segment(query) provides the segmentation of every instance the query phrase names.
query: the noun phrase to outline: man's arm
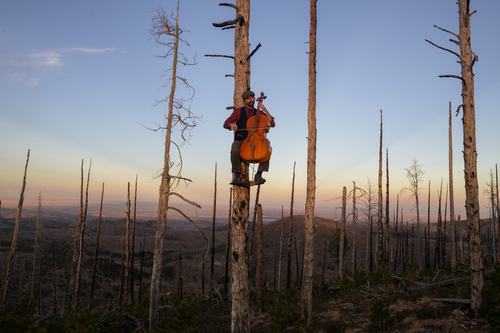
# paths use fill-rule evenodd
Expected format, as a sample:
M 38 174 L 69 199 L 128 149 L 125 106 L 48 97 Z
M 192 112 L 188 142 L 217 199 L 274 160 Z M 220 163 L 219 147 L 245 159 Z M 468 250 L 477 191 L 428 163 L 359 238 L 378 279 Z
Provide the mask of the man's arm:
M 257 108 L 259 110 L 263 111 L 263 112 L 266 116 L 269 122 L 271 127 L 275 127 L 275 124 L 274 119 L 270 114 L 264 105 L 259 101 Z
M 237 128 L 236 121 L 238 121 L 240 117 L 240 108 L 236 108 L 238 109 L 234 109 L 233 113 L 227 118 L 223 125 L 224 128 L 235 131 Z

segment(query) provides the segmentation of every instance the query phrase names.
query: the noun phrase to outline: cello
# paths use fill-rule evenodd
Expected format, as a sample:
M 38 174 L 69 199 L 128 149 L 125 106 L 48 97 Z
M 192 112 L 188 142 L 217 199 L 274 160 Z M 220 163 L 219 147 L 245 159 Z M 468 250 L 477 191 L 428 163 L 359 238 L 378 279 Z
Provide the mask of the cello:
M 256 109 L 256 114 L 248 119 L 246 125 L 246 130 L 248 131 L 248 135 L 242 144 L 240 151 L 240 155 L 243 160 L 248 163 L 262 163 L 268 161 L 272 153 L 272 149 L 270 142 L 267 138 L 267 132 L 269 132 L 270 124 L 266 115 L 260 114 L 260 110 Z M 262 91 L 257 99 L 257 102 L 262 102 L 266 97 Z

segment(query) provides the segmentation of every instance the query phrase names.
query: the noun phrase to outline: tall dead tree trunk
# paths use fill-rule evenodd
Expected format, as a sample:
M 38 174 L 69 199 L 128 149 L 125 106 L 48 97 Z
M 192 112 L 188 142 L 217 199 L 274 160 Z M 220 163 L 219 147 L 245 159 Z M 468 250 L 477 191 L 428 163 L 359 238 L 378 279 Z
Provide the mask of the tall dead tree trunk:
M 308 104 L 308 129 L 307 170 L 307 187 L 306 196 L 305 219 L 304 251 L 303 272 L 303 279 L 301 295 L 301 308 L 302 318 L 306 319 L 309 325 L 312 318 L 312 300 L 313 278 L 314 250 L 314 237 L 313 233 L 314 221 L 315 192 L 316 188 L 315 182 L 316 178 L 316 80 L 316 43 L 317 13 L 316 0 L 310 0 L 310 22 L 309 45 L 309 81 Z
M 283 209 L 283 205 L 281 210 L 280 237 L 279 255 L 278 266 L 278 277 L 277 290 L 281 292 L 281 281 L 282 261 L 282 254 L 283 240 L 284 218 Z
M 210 279 L 210 286 L 211 290 L 215 290 L 216 289 L 215 284 L 214 269 L 215 245 L 215 229 L 216 209 L 217 187 L 217 163 L 215 164 L 214 195 L 213 204 L 212 225 L 211 250 L 211 258 Z
M 450 198 L 449 196 L 450 204 L 450 231 L 451 253 L 451 266 L 453 270 L 456 266 L 457 255 L 456 252 L 456 229 L 454 207 L 454 200 L 453 177 L 453 160 L 452 137 L 452 115 L 451 102 L 449 102 L 449 184 Z
M 496 225 L 497 235 L 498 244 L 497 253 L 497 262 L 500 262 L 500 200 L 499 195 L 498 176 L 498 169 L 497 164 L 495 165 L 496 171 L 496 180 L 495 184 L 496 190 L 496 199 L 497 219 Z
M 134 202 L 133 215 L 133 219 L 131 236 L 131 240 L 130 263 L 130 298 L 132 307 L 134 307 L 135 303 L 134 292 L 134 262 L 135 242 L 136 224 L 137 202 L 137 185 L 138 175 L 136 175 L 135 185 Z
M 291 264 L 292 246 L 292 242 L 293 220 L 293 213 L 294 191 L 295 169 L 296 162 L 294 162 L 293 172 L 292 183 L 291 197 L 290 210 L 289 233 L 288 237 L 287 256 L 287 267 L 286 286 L 286 290 L 290 289 L 291 285 Z
M 378 216 L 377 214 L 378 222 L 378 264 L 382 263 L 383 259 L 384 259 L 383 254 L 383 239 L 384 235 L 383 226 L 383 204 L 382 199 L 383 201 L 382 194 L 382 133 L 383 135 L 382 128 L 382 110 L 380 110 L 380 133 L 379 156 L 379 160 L 378 183 Z
M 90 173 L 92 162 L 90 159 L 87 181 L 85 196 L 85 207 L 83 211 L 83 216 L 81 212 L 81 221 L 79 230 L 78 241 L 79 239 L 78 248 L 78 260 L 76 272 L 75 282 L 74 305 L 75 309 L 80 303 L 81 284 L 81 280 L 83 265 L 83 255 L 84 235 L 86 222 L 86 218 L 88 206 L 88 194 L 90 177 Z M 82 182 L 81 186 L 83 191 L 83 162 L 81 171 L 82 175 Z M 82 204 L 82 197 L 81 202 Z
M 14 228 L 13 239 L 12 238 L 11 248 L 4 280 L 0 302 L 0 310 L 5 310 L 5 302 L 9 286 L 10 279 L 14 261 L 14 256 L 16 248 L 22 209 L 24 201 L 24 193 L 26 185 L 26 181 L 28 162 L 29 162 L 30 150 L 28 150 L 25 168 L 24 173 L 23 181 L 18 207 Z
M 163 159 L 163 166 L 159 191 L 159 199 L 154 249 L 153 268 L 151 274 L 149 329 L 155 331 L 158 327 L 158 302 L 160 293 L 161 270 L 163 258 L 163 247 L 166 234 L 167 213 L 169 209 L 173 209 L 192 222 L 183 212 L 176 208 L 169 206 L 169 199 L 171 195 L 176 195 L 189 204 L 199 207 L 196 203 L 187 200 L 177 193 L 172 191 L 172 187 L 177 183 L 172 180 L 182 178 L 179 171 L 177 175 L 171 175 L 170 168 L 175 164 L 171 162 L 170 150 L 172 139 L 172 127 L 176 124 L 181 127 L 180 132 L 183 134 L 191 129 L 196 126 L 196 118 L 189 109 L 185 109 L 181 100 L 175 97 L 176 88 L 178 80 L 185 85 L 187 91 L 192 89 L 185 79 L 177 75 L 177 64 L 190 65 L 184 56 L 179 61 L 179 43 L 184 42 L 180 37 L 183 31 L 179 26 L 179 3 L 178 1 L 176 14 L 169 15 L 159 6 L 156 11 L 156 15 L 152 20 L 152 26 L 150 34 L 157 44 L 168 47 L 168 51 L 159 57 L 164 59 L 171 55 L 173 59 L 170 71 L 170 95 L 157 103 L 168 102 L 168 111 L 166 119 L 166 126 L 159 129 L 165 130 L 165 139 Z M 182 135 L 182 140 L 187 140 Z M 188 114 L 182 114 L 182 110 Z M 207 241 L 206 236 L 202 233 Z
M 385 220 L 385 236 L 386 234 L 385 241 L 385 260 L 387 264 L 387 267 L 389 267 L 389 263 L 390 243 L 390 239 L 389 212 L 389 171 L 388 154 L 388 150 L 386 147 L 386 200 L 385 205 L 386 209 Z
M 228 290 L 228 286 L 229 266 L 229 251 L 231 247 L 230 241 L 231 229 L 231 212 L 232 202 L 233 188 L 230 188 L 229 207 L 228 219 L 227 232 L 226 245 L 225 266 L 225 274 L 224 285 L 224 289 L 227 295 Z
M 470 18 L 476 11 L 470 12 L 470 0 L 458 0 L 459 12 L 459 34 L 438 27 L 438 28 L 453 35 L 458 41 L 451 39 L 452 42 L 459 45 L 460 49 L 460 54 L 432 43 L 430 43 L 439 48 L 449 52 L 457 56 L 461 67 L 461 76 L 453 75 L 440 75 L 440 77 L 450 77 L 460 79 L 462 83 L 462 97 L 464 145 L 463 153 L 464 161 L 464 171 L 466 198 L 466 211 L 468 223 L 468 235 L 469 253 L 471 265 L 471 308 L 476 311 L 482 303 L 482 298 L 481 294 L 484 286 L 484 274 L 483 255 L 480 226 L 479 213 L 479 201 L 477 171 L 477 160 L 474 93 L 474 81 L 473 66 L 478 59 L 477 55 L 472 52 L 471 45 Z
M 94 256 L 92 275 L 91 289 L 90 296 L 89 309 L 91 310 L 93 305 L 94 299 L 95 282 L 97 267 L 98 252 L 99 246 L 99 242 L 100 230 L 102 214 L 103 201 L 104 191 L 104 183 L 103 181 L 102 189 L 99 215 L 96 236 L 96 244 Z
M 357 224 L 356 205 L 356 184 L 357 183 L 353 182 L 352 203 L 352 217 L 353 221 L 352 226 L 352 261 L 351 259 L 352 271 L 355 272 L 356 270 L 356 239 L 356 228 Z
M 38 208 L 36 222 L 35 242 L 34 245 L 33 265 L 32 270 L 31 291 L 31 297 L 34 297 L 34 284 L 36 267 L 37 249 L 38 247 L 39 229 L 40 218 L 42 210 L 42 205 L 41 190 L 38 197 Z
M 427 261 L 426 268 L 429 269 L 430 269 L 430 218 L 430 194 L 431 182 L 429 179 L 428 194 L 428 212 L 427 236 L 427 240 L 426 238 L 427 244 L 427 253 L 426 251 Z
M 264 308 L 264 301 L 262 280 L 263 276 L 263 246 L 262 242 L 263 242 L 262 210 L 262 206 L 258 203 L 257 212 L 258 217 L 257 220 L 257 255 L 256 278 L 256 298 L 257 308 L 260 313 L 262 313 Z
M 126 243 L 125 248 L 125 261 L 124 274 L 125 272 L 124 279 L 124 303 L 129 303 L 130 291 L 130 221 L 131 211 L 130 188 L 130 182 L 128 182 L 127 191 L 127 197 L 126 208 L 127 206 L 126 214 L 126 218 L 125 233 L 126 231 L 125 240 Z
M 248 283 L 248 260 L 247 241 L 250 189 L 246 186 L 234 186 L 232 213 L 233 224 L 231 249 L 232 255 L 232 267 L 231 271 L 232 279 L 232 291 L 231 332 L 250 332 L 250 317 Z M 236 11 L 235 19 L 227 22 L 212 24 L 216 27 L 220 27 L 224 28 L 229 27 L 234 28 L 235 32 L 234 39 L 234 56 L 226 56 L 234 60 L 234 74 L 229 76 L 234 76 L 234 83 L 233 106 L 237 108 L 243 106 L 241 98 L 242 93 L 250 88 L 250 60 L 251 56 L 249 49 L 250 0 L 237 0 L 235 5 L 224 3 L 219 5 L 233 7 Z M 242 161 L 242 179 L 248 182 L 248 165 Z
M 339 262 L 338 268 L 339 270 L 338 275 L 342 281 L 343 277 L 344 266 L 345 244 L 345 234 L 346 212 L 346 188 L 345 186 L 343 187 L 342 202 L 341 224 L 340 239 L 339 258 Z

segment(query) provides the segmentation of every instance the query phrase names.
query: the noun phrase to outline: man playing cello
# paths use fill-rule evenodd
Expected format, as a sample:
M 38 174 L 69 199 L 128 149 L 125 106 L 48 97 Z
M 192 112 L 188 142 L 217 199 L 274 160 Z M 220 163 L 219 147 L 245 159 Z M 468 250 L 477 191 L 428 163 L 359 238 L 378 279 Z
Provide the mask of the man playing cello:
M 234 175 L 231 184 L 236 185 L 244 183 L 241 176 L 241 164 L 240 149 L 244 141 L 247 137 L 249 133 L 245 130 L 247 127 L 247 120 L 259 110 L 259 114 L 266 116 L 271 128 L 276 126 L 275 125 L 274 119 L 262 103 L 260 98 L 258 102 L 257 109 L 254 108 L 255 100 L 255 95 L 252 91 L 248 90 L 241 95 L 244 103 L 244 107 L 234 109 L 233 113 L 226 120 L 223 125 L 224 128 L 234 131 L 234 140 L 231 149 L 231 156 L 232 172 Z M 262 176 L 263 171 L 268 171 L 269 167 L 269 158 L 268 160 L 259 164 L 258 170 L 254 178 L 255 184 L 258 185 L 262 184 L 266 181 Z

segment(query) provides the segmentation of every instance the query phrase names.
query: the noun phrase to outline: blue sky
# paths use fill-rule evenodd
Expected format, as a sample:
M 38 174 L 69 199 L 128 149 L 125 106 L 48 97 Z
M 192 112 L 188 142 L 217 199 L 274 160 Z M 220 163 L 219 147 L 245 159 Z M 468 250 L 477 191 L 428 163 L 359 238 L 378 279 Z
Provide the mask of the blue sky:
M 167 105 L 151 106 L 168 95 L 162 72 L 171 67 L 171 61 L 154 57 L 166 51 L 149 39 L 152 11 L 161 6 L 168 11 L 175 10 L 176 1 L 1 1 L 0 7 L 0 200 L 11 203 L 18 201 L 27 150 L 31 149 L 26 198 L 33 201 L 41 190 L 46 201 L 79 200 L 80 162 L 85 160 L 85 171 L 92 157 L 90 200 L 99 201 L 102 183 L 106 182 L 105 201 L 126 201 L 127 183 L 139 178 L 139 201 L 156 201 L 159 187 L 158 172 L 162 169 L 164 136 L 145 129 L 163 121 Z M 317 212 L 325 217 L 334 214 L 343 186 L 366 186 L 368 177 L 377 184 L 380 113 L 383 109 L 383 147 L 389 151 L 391 203 L 402 187 L 407 186 L 406 171 L 415 156 L 425 173 L 421 192 L 426 198 L 429 179 L 434 200 L 442 177 L 446 185 L 448 174 L 448 102 L 454 111 L 461 102 L 459 80 L 437 78 L 441 74 L 461 74 L 455 56 L 431 46 L 425 39 L 458 51 L 458 47 L 447 40 L 452 36 L 435 28 L 433 24 L 458 33 L 458 5 L 452 0 L 395 1 L 360 1 L 318 1 L 317 90 Z M 289 207 L 293 164 L 296 160 L 296 210 L 304 210 L 306 184 L 309 1 L 251 0 L 250 49 L 261 43 L 262 47 L 252 58 L 251 87 L 257 93 L 264 91 L 268 97 L 265 104 L 276 120 L 276 127 L 268 135 L 273 148 L 270 171 L 261 192 L 262 205 Z M 215 163 L 218 167 L 218 204 L 227 206 L 230 177 L 229 150 L 233 134 L 221 127 L 229 113 L 225 107 L 232 105 L 233 79 L 224 76 L 233 72 L 233 63 L 229 59 L 204 57 L 205 53 L 233 55 L 233 31 L 214 28 L 211 23 L 234 19 L 234 9 L 218 6 L 219 1 L 180 0 L 180 24 L 190 45 L 180 50 L 191 59 L 196 59 L 197 65 L 179 68 L 179 73 L 197 90 L 190 109 L 201 118 L 189 143 L 182 147 L 183 176 L 194 181 L 187 187 L 181 186 L 177 191 L 205 206 L 212 205 Z M 499 158 L 500 64 L 500 45 L 494 37 L 500 30 L 500 2 L 491 0 L 472 1 L 472 46 L 479 59 L 474 69 L 480 194 Z M 463 214 L 464 197 L 461 116 L 453 118 L 455 197 L 456 212 Z M 399 199 L 408 213 L 412 205 L 407 194 Z M 488 214 L 487 198 L 481 195 L 482 217 Z

